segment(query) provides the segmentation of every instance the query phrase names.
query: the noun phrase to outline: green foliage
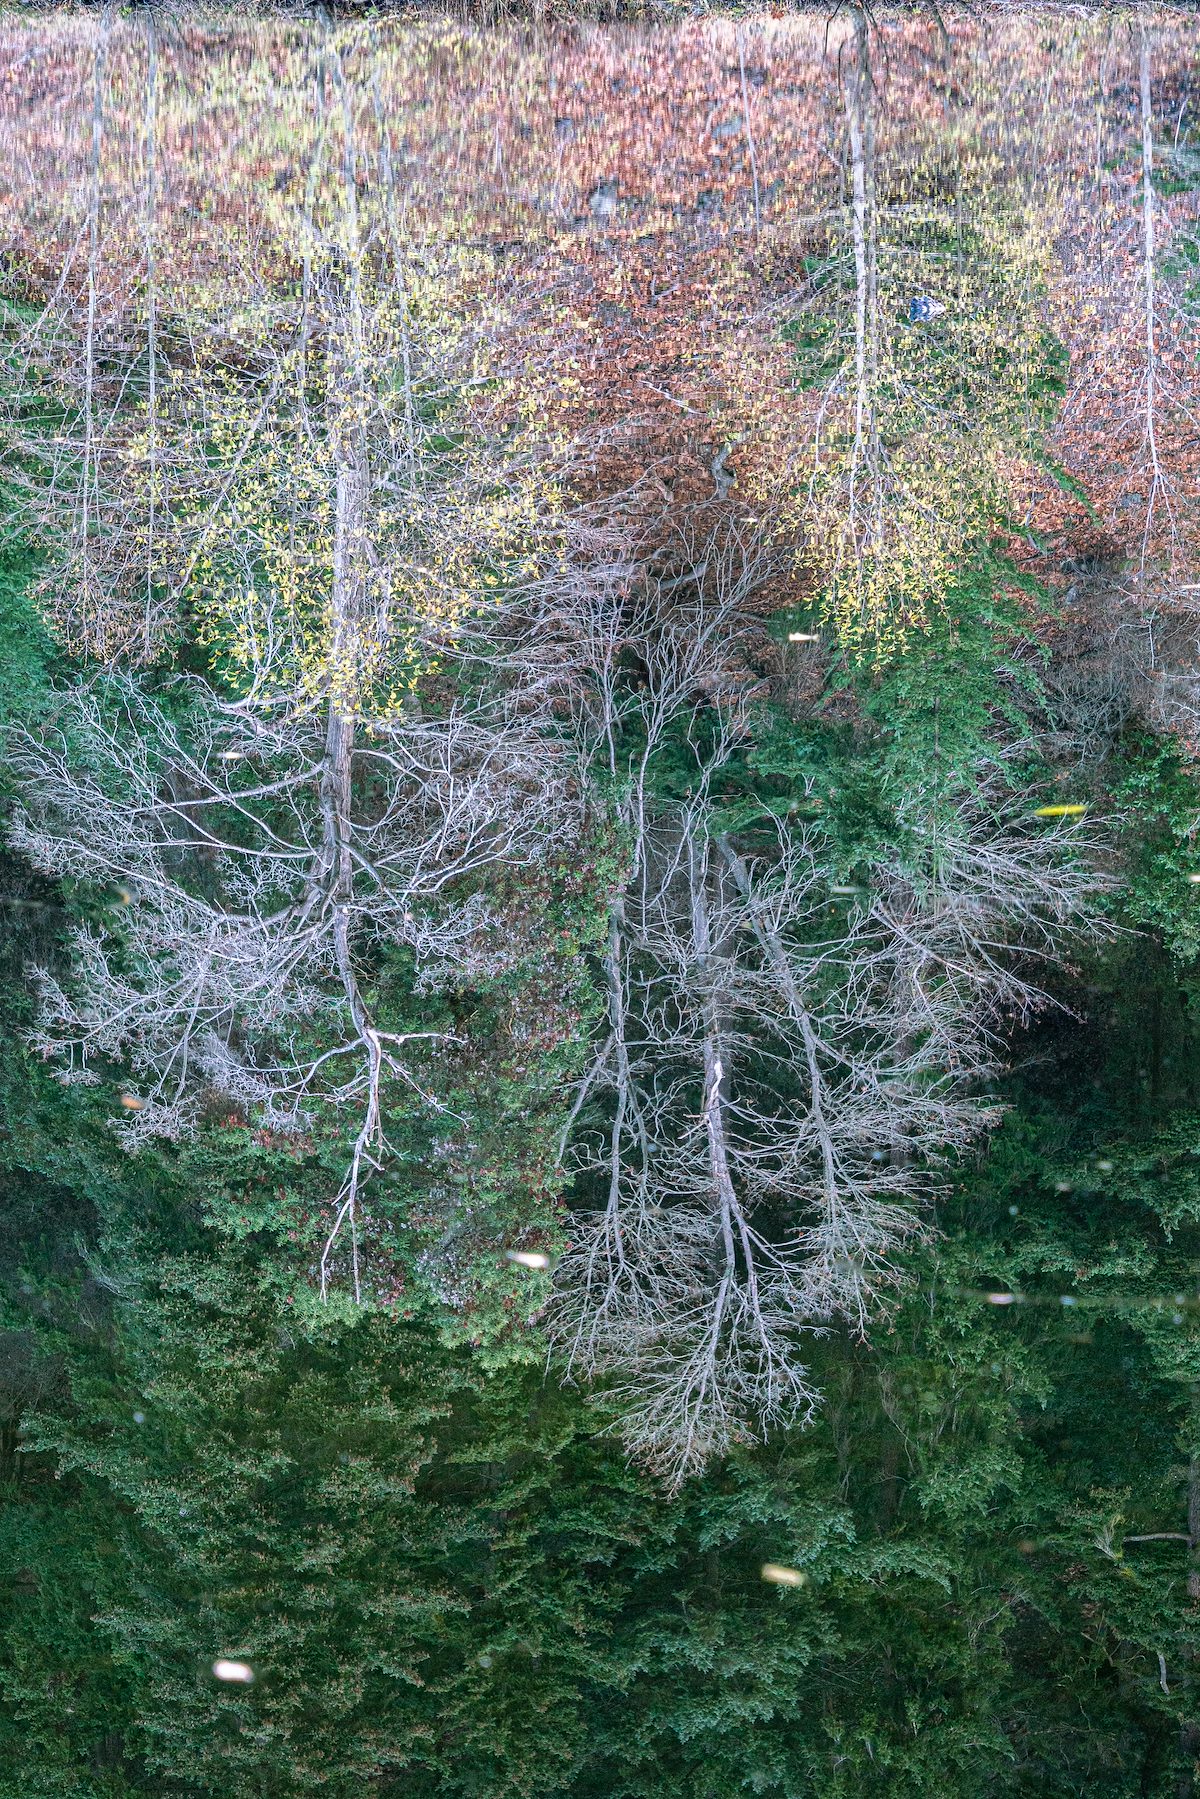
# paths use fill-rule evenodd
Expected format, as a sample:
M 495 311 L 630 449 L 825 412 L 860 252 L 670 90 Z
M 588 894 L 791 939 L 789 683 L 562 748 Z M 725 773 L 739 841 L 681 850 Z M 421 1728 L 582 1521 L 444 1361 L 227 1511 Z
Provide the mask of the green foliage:
M 817 317 L 787 321 L 781 332 L 782 339 L 795 347 L 795 379 L 798 386 L 805 391 L 823 388 L 837 371 L 841 361 L 841 354 L 833 319 Z
M 10 541 L 1 541 L 0 546 L 0 728 L 16 715 L 30 711 L 45 691 L 47 666 L 50 651 L 49 640 L 28 594 L 29 581 L 35 566 L 32 555 Z
M 1200 793 L 1193 770 L 1185 763 L 1175 741 L 1136 732 L 1121 746 L 1113 786 L 1114 800 L 1125 816 L 1128 879 L 1123 906 L 1131 922 L 1156 930 L 1172 955 L 1190 965 L 1200 953 L 1200 877 L 1200 850 L 1195 839 L 1200 820 Z
M 1031 718 L 1037 708 L 1044 655 L 1020 610 L 1019 596 L 1038 593 L 1037 585 L 991 546 L 981 546 L 952 589 L 945 610 L 930 621 L 915 640 L 911 652 L 869 667 L 846 659 L 834 664 L 816 717 L 795 719 L 779 708 L 765 713 L 743 763 L 740 807 L 731 809 L 730 820 L 743 829 L 757 807 L 825 833 L 846 875 L 870 853 L 903 846 L 902 803 L 918 790 L 927 798 L 931 816 L 952 805 L 986 773 L 1017 789 L 1034 787 L 1050 773 L 1036 746 Z M 777 620 L 779 631 L 812 624 L 795 612 Z
M 1155 192 L 1167 198 L 1195 190 L 1200 184 L 1200 149 L 1178 141 L 1167 148 L 1154 167 L 1152 181 Z
M 1095 1009 L 1118 1007 L 1112 1052 L 1089 1079 L 1078 1021 L 1047 1026 L 1038 1066 L 1009 1086 L 1016 1108 L 986 1164 L 962 1172 L 942 1211 L 943 1243 L 912 1261 L 910 1294 L 871 1348 L 815 1339 L 811 1359 L 827 1400 L 815 1428 L 736 1455 L 669 1503 L 623 1459 L 596 1412 L 528 1366 L 486 1370 L 466 1351 L 444 1347 L 431 1317 L 298 1315 L 274 1239 L 200 1197 L 219 1166 L 248 1184 L 307 1179 L 273 1150 L 216 1134 L 185 1163 L 121 1157 L 82 1099 L 43 1082 L 6 1155 L 6 1225 L 25 1260 L 4 1256 L 5 1305 L 39 1379 L 9 1401 L 25 1415 L 21 1452 L 9 1456 L 3 1527 L 9 1583 L 0 1650 L 5 1794 L 401 1793 L 637 1799 L 778 1795 L 1173 1796 L 1189 1765 L 1182 1729 L 1197 1703 L 1180 1543 L 1125 1544 L 1124 1536 L 1180 1528 L 1198 1329 L 1152 1302 L 1194 1280 L 1200 1233 L 1200 1117 L 1172 1107 L 1200 1058 L 1184 1032 L 1161 1128 L 1113 1137 L 1126 1043 L 1143 1031 L 1119 954 L 1094 972 Z M 218 1654 L 244 1657 L 258 1670 L 253 1687 L 218 1686 L 210 1672 Z M 798 1569 L 806 1584 L 782 1589 L 761 1580 L 765 1561 Z M 4 1077 L 8 1112 L 28 1073 L 10 1051 Z M 1008 1308 L 986 1302 L 996 1289 L 1027 1295 Z
M 1182 309 L 1191 319 L 1200 316 L 1200 280 L 1196 277 L 1200 269 L 1200 239 L 1195 232 L 1181 230 L 1171 241 L 1168 251 L 1162 256 L 1159 267 L 1165 279 L 1184 284 L 1179 290 L 1178 300 Z

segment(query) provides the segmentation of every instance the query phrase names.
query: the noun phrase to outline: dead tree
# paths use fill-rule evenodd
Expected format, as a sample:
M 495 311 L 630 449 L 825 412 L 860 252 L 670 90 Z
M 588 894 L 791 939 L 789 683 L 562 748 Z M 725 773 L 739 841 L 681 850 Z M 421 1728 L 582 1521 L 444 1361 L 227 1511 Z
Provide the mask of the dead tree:
M 1010 1030 L 1046 1002 L 1046 976 L 1072 932 L 1097 928 L 1093 902 L 1102 885 L 1085 825 L 1046 827 L 983 772 L 951 799 L 933 789 L 908 793 L 898 808 L 897 851 L 867 867 L 851 892 L 839 878 L 833 846 L 818 827 L 779 819 L 771 837 L 722 828 L 714 789 L 747 725 L 747 700 L 729 664 L 728 645 L 761 566 L 762 547 L 729 533 L 693 546 L 689 584 L 646 583 L 635 601 L 615 595 L 588 628 L 609 646 L 580 709 L 595 741 L 609 744 L 628 849 L 627 881 L 613 899 L 600 977 L 607 1007 L 592 1059 L 579 1085 L 562 1150 L 579 1199 L 547 1319 L 570 1374 L 599 1382 L 615 1402 L 627 1445 L 674 1484 L 734 1443 L 809 1414 L 818 1400 L 803 1361 L 805 1339 L 844 1323 L 861 1335 L 900 1279 L 903 1248 L 928 1229 L 922 1208 L 946 1163 L 969 1148 L 999 1115 L 980 1090 L 1001 1062 Z M 693 747 L 686 797 L 669 799 L 649 767 L 670 726 Z
M 516 594 L 546 580 L 532 545 L 536 452 L 470 421 L 463 399 L 499 351 L 462 320 L 470 297 L 455 290 L 439 247 L 404 245 L 386 149 L 375 182 L 364 184 L 360 105 L 332 37 L 320 49 L 321 92 L 299 214 L 291 220 L 302 264 L 296 302 L 265 292 L 239 369 L 202 353 L 230 328 L 221 313 L 191 320 L 196 358 L 166 374 L 155 397 L 153 479 L 131 495 L 153 514 L 159 582 L 196 623 L 218 673 L 155 688 L 122 659 L 63 694 L 53 720 L 16 733 L 10 758 L 23 798 L 12 839 L 38 867 L 129 895 L 106 927 L 77 930 L 75 979 L 61 985 L 44 973 L 37 1045 L 77 1080 L 130 1068 L 122 1133 L 129 1144 L 191 1130 L 210 1099 L 222 1097 L 268 1128 L 296 1131 L 323 1111 L 349 1135 L 348 1165 L 319 1267 L 324 1292 L 339 1241 L 347 1236 L 355 1296 L 362 1294 L 357 1228 L 364 1182 L 384 1161 L 386 1094 L 405 1090 L 436 1112 L 443 1104 L 420 1070 L 431 1033 L 388 1023 L 367 978 L 399 949 L 411 953 L 420 985 L 467 983 L 498 971 L 511 953 L 482 889 L 485 871 L 538 858 L 580 815 L 571 748 L 555 731 L 534 683 L 515 679 Z M 406 298 L 415 267 L 425 312 L 416 320 Z

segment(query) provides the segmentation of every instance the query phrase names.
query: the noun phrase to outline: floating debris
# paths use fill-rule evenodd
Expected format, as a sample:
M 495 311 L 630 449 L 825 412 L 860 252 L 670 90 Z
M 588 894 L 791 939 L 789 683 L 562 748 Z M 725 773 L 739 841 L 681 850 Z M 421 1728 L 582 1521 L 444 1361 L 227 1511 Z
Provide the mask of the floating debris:
M 547 1269 L 550 1264 L 550 1257 L 542 1252 L 515 1250 L 507 1250 L 505 1254 L 507 1260 L 522 1267 L 538 1270 Z
M 909 309 L 909 321 L 913 323 L 920 322 L 928 322 L 946 312 L 946 304 L 931 296 L 923 295 L 911 299 Z
M 250 1664 L 239 1660 L 219 1658 L 212 1665 L 212 1672 L 215 1678 L 224 1682 L 246 1684 L 252 1684 L 255 1678 L 254 1671 Z
M 781 1565 L 770 1563 L 762 1564 L 761 1575 L 763 1580 L 776 1584 L 795 1587 L 806 1585 L 809 1577 L 805 1572 Z

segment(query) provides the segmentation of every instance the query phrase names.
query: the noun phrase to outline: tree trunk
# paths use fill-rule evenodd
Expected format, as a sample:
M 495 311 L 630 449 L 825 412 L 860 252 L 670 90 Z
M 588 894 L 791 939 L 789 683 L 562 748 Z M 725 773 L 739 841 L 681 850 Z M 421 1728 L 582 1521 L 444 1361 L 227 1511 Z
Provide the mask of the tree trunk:
M 853 75 L 847 81 L 845 98 L 850 149 L 852 238 L 855 264 L 855 423 L 849 482 L 849 510 L 856 557 L 861 557 L 866 547 L 858 529 L 858 482 L 864 463 L 871 483 L 869 498 L 869 544 L 875 555 L 881 550 L 884 524 L 877 403 L 879 368 L 879 342 L 874 108 L 868 20 L 861 6 L 854 9 L 856 58 Z
M 726 1295 L 736 1279 L 737 1253 L 734 1224 L 740 1213 L 730 1165 L 726 1118 L 730 1086 L 729 1052 L 724 1040 L 719 999 L 715 986 L 719 946 L 713 943 L 707 887 L 710 874 L 708 841 L 698 841 L 694 834 L 688 842 L 688 868 L 691 899 L 692 946 L 699 980 L 706 991 L 704 1001 L 705 1012 L 703 1113 L 713 1191 L 719 1210 L 724 1261 L 720 1298 L 714 1310 L 713 1337 L 719 1332 Z
M 87 309 L 85 344 L 84 431 L 79 531 L 83 590 L 83 619 L 85 634 L 88 627 L 90 548 L 97 483 L 94 478 L 95 438 L 96 339 L 98 303 L 97 279 L 99 252 L 105 78 L 112 22 L 112 6 L 106 6 L 103 29 L 95 52 L 94 67 L 88 214 Z
M 1153 188 L 1153 121 L 1151 103 L 1151 72 L 1149 36 L 1144 18 L 1141 23 L 1139 67 L 1140 89 L 1143 201 L 1143 280 L 1144 284 L 1146 365 L 1145 378 L 1145 440 L 1151 463 L 1151 482 L 1142 542 L 1142 560 L 1144 564 L 1161 478 L 1156 426 L 1157 378 L 1155 315 L 1156 306 L 1154 193 Z
M 158 471 L 157 364 L 157 288 L 155 216 L 156 204 L 157 62 L 157 24 L 153 6 L 146 9 L 147 71 L 144 128 L 145 187 L 144 222 L 147 292 L 147 387 L 149 490 L 147 513 L 146 586 L 143 628 L 143 654 L 148 661 L 151 655 L 156 512 Z

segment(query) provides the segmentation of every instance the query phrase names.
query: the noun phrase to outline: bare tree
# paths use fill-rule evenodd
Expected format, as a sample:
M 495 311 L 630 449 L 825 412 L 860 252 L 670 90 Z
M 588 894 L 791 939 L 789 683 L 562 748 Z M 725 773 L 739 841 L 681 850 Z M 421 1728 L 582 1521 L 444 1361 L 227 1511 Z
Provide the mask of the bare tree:
M 356 1298 L 363 1292 L 357 1227 L 364 1181 L 384 1160 L 386 1094 L 404 1089 L 434 1111 L 445 1107 L 420 1070 L 432 1033 L 390 1024 L 372 990 L 387 959 L 407 950 L 420 988 L 476 980 L 502 969 L 513 953 L 481 886 L 484 870 L 538 858 L 580 811 L 569 746 L 556 735 L 535 684 L 513 680 L 514 597 L 546 580 L 530 520 L 536 497 L 536 449 L 472 421 L 462 396 L 481 378 L 482 336 L 455 316 L 454 253 L 403 242 L 387 157 L 375 186 L 364 182 L 357 98 L 334 36 L 320 47 L 318 88 L 337 103 L 319 105 L 299 216 L 290 215 L 303 266 L 295 307 L 264 291 L 238 374 L 203 353 L 229 327 L 221 317 L 192 320 L 195 357 L 165 377 L 152 479 L 137 495 L 155 515 L 159 583 L 195 617 L 221 676 L 152 686 L 119 664 L 64 694 L 53 721 L 17 732 L 10 754 L 24 800 L 12 838 L 38 867 L 126 892 L 109 929 L 79 928 L 73 981 L 62 986 L 45 974 L 37 1044 L 75 1079 L 94 1079 L 105 1060 L 134 1070 L 122 1133 L 129 1144 L 191 1129 L 209 1099 L 222 1095 L 271 1128 L 297 1130 L 321 1108 L 349 1132 L 349 1162 L 319 1266 L 322 1292 L 344 1233 Z M 416 277 L 424 309 L 416 320 L 407 296 Z
M 431 1033 L 388 1030 L 364 992 L 364 975 L 390 949 L 411 950 L 421 984 L 478 979 L 506 965 L 506 943 L 477 882 L 485 867 L 537 856 L 569 811 L 565 763 L 524 724 L 457 706 L 439 720 L 374 720 L 369 741 L 354 746 L 316 716 L 270 718 L 204 693 L 149 697 L 126 676 L 66 696 L 55 724 L 18 735 L 11 763 L 27 799 L 11 839 L 41 869 L 95 882 L 125 894 L 111 929 L 77 928 L 74 977 L 67 991 L 45 972 L 38 1046 L 65 1061 L 68 1078 L 95 1080 L 106 1059 L 134 1070 L 123 1134 L 131 1146 L 152 1135 L 176 1136 L 193 1126 L 207 1097 L 224 1096 L 272 1129 L 298 1130 L 319 1100 L 341 1117 L 355 1117 L 353 1153 L 322 1271 L 341 1223 L 354 1227 L 361 1184 L 385 1151 L 380 1101 L 385 1082 L 400 1081 L 431 1107 L 440 1104 L 408 1059 L 408 1046 Z
M 624 659 L 606 651 L 607 684 L 592 684 L 593 733 L 605 719 L 629 856 L 627 885 L 614 898 L 601 974 L 607 1009 L 593 1058 L 580 1082 L 562 1149 L 580 1200 L 547 1318 L 570 1373 L 599 1382 L 616 1401 L 625 1442 L 675 1484 L 736 1441 L 810 1414 L 817 1400 L 802 1357 L 805 1338 L 843 1321 L 862 1334 L 900 1278 L 900 1251 L 927 1229 L 921 1210 L 943 1164 L 965 1151 L 999 1115 L 979 1090 L 1001 1063 L 1010 1030 L 1047 1002 L 1046 979 L 1070 933 L 1100 930 L 1093 903 L 1104 883 L 1085 824 L 1047 827 L 985 770 L 950 797 L 931 784 L 898 802 L 897 851 L 864 868 L 852 889 L 839 879 L 834 847 L 819 827 L 785 819 L 741 833 L 722 824 L 715 788 L 747 726 L 750 693 L 729 665 L 729 644 L 770 552 L 731 525 L 690 546 L 686 574 L 647 583 L 635 605 L 614 595 Z M 647 763 L 671 724 L 692 750 L 685 797 L 669 799 Z M 671 602 L 687 625 L 673 637 Z

